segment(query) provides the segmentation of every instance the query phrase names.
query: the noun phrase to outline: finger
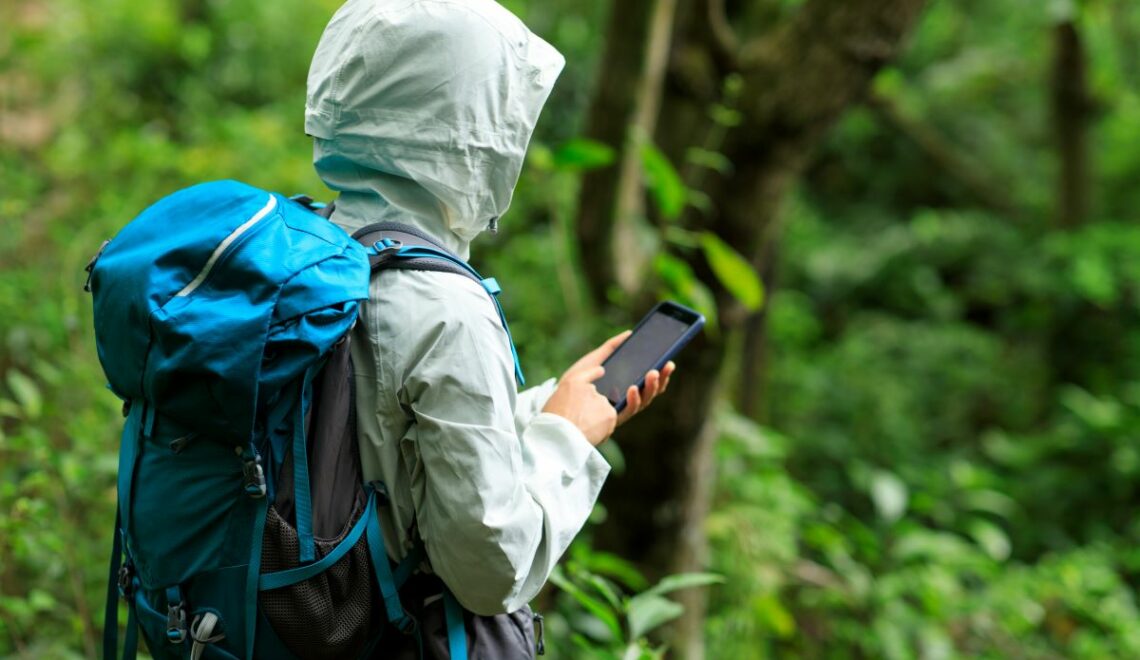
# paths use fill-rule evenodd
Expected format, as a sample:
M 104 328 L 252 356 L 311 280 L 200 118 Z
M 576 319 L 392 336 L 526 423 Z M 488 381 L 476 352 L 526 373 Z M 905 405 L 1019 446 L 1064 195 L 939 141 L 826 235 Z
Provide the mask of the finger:
M 601 345 L 588 353 L 577 361 L 571 368 L 570 371 L 574 371 L 578 369 L 602 364 L 625 340 L 633 331 L 627 330 L 610 338 Z
M 676 368 L 675 362 L 669 361 L 665 366 L 662 372 L 662 381 L 659 389 L 658 394 L 664 393 L 667 389 L 671 378 Z
M 623 423 L 634 415 L 640 410 L 642 403 L 640 393 L 636 386 L 630 386 L 627 392 L 626 401 L 626 405 L 618 417 L 617 424 Z
M 592 383 L 600 379 L 605 373 L 605 368 L 599 365 L 594 367 L 585 368 L 580 371 L 573 374 L 573 378 L 581 380 L 585 382 Z
M 642 402 L 642 408 L 648 405 L 659 392 L 660 380 L 660 373 L 656 370 L 651 370 L 646 374 L 641 394 Z

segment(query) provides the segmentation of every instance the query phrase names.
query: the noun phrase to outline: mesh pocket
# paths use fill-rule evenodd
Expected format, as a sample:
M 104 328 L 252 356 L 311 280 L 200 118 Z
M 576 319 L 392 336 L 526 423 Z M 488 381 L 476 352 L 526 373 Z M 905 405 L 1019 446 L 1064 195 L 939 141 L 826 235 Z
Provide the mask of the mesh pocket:
M 260 592 L 260 609 L 281 641 L 297 656 L 303 658 L 337 658 L 358 656 L 374 633 L 380 630 L 379 617 L 372 604 L 378 601 L 365 535 L 361 537 L 351 550 L 327 570 L 307 580 L 283 588 Z M 271 506 L 268 512 L 262 549 L 262 574 L 298 567 L 299 542 L 297 532 Z M 316 553 L 318 558 L 325 556 L 346 536 L 363 512 L 363 503 L 358 499 L 352 517 L 335 540 L 316 539 Z

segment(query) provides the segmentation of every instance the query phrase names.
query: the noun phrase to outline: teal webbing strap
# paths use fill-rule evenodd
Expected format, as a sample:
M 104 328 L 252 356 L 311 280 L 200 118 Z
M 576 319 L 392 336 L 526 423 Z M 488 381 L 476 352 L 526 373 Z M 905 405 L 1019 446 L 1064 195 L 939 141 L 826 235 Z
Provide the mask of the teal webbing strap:
M 129 523 L 131 519 L 134 481 L 138 460 L 142 452 L 144 442 L 143 431 L 145 411 L 151 407 L 143 400 L 133 400 L 130 407 L 121 440 L 118 482 L 119 499 L 122 509 L 122 520 Z M 121 534 L 122 524 L 119 524 L 117 533 Z
M 255 520 L 252 532 L 250 557 L 247 569 L 245 593 L 245 659 L 250 660 L 254 657 L 254 650 L 257 621 L 260 569 L 263 537 L 269 503 L 269 499 L 266 497 L 247 500 L 256 506 Z
M 412 573 L 424 559 L 426 554 L 422 541 L 417 541 L 416 544 L 400 562 L 397 566 L 393 574 L 393 579 L 397 588 L 401 587 L 405 583 Z
M 133 660 L 137 657 L 138 635 L 138 628 L 136 618 L 136 612 L 137 606 L 131 598 L 128 602 L 128 612 L 126 634 L 122 656 L 122 660 Z
M 462 268 L 479 280 L 483 287 L 487 291 L 495 305 L 502 326 L 507 335 L 514 363 L 515 373 L 519 386 L 525 386 L 525 379 L 509 327 L 497 295 L 502 291 L 495 278 L 483 278 L 475 269 L 465 262 L 445 252 L 424 246 L 410 246 L 401 248 L 394 253 L 396 257 L 405 259 L 426 258 L 441 259 L 452 263 Z
M 443 594 L 450 660 L 467 660 L 467 642 L 462 609 L 455 597 L 448 588 L 444 587 Z
M 183 595 L 179 586 L 175 586 L 165 589 L 165 596 L 167 607 L 167 627 L 166 631 L 167 641 L 173 644 L 181 644 L 187 639 L 188 633 Z
M 365 532 L 370 518 L 374 516 L 374 497 L 370 497 L 366 507 L 361 517 L 354 525 L 347 536 L 330 552 L 318 561 L 292 569 L 284 570 L 261 575 L 259 579 L 259 590 L 266 591 L 288 586 L 310 578 L 328 569 L 351 550 Z
M 110 561 L 103 634 L 103 657 L 109 660 L 117 656 L 118 634 L 118 623 L 119 575 L 122 565 L 122 547 L 120 535 L 121 523 L 121 511 L 117 506 L 112 551 Z M 128 631 L 129 633 L 130 622 L 128 622 Z
M 400 601 L 397 586 L 394 580 L 382 533 L 380 528 L 378 514 L 373 510 L 367 519 L 367 541 L 375 575 L 383 598 L 388 621 L 402 630 L 406 628 L 409 618 L 404 611 Z M 369 493 L 370 503 L 375 500 L 377 494 L 373 491 Z
M 306 406 L 311 394 L 312 368 L 305 372 L 301 393 L 301 398 L 296 407 L 296 417 L 294 422 L 292 451 L 294 478 L 295 515 L 299 546 L 299 562 L 306 565 L 315 559 L 315 545 L 312 527 L 312 513 L 305 426 Z

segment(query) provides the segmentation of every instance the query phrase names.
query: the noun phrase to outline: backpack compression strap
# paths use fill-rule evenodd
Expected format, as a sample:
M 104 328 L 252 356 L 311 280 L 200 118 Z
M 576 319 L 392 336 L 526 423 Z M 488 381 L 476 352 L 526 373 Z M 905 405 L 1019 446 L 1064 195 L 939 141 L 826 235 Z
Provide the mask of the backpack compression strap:
M 513 359 L 516 378 L 520 386 L 525 385 L 525 380 L 507 322 L 498 298 L 501 288 L 495 278 L 484 278 L 463 260 L 438 244 L 430 237 L 416 228 L 396 223 L 379 223 L 364 227 L 353 234 L 353 238 L 357 240 L 370 250 L 369 257 L 372 270 L 395 269 L 430 271 L 451 273 L 463 276 L 476 282 L 489 294 L 496 307 L 503 328 L 507 335 Z

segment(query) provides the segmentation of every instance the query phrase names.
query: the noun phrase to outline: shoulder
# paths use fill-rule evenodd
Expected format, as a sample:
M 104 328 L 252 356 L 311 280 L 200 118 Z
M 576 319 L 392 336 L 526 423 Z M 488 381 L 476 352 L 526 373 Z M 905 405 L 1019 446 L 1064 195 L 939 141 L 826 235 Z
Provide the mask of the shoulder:
M 413 354 L 430 353 L 433 347 L 440 348 L 447 346 L 482 352 L 504 350 L 509 351 L 495 304 L 483 287 L 471 279 L 458 274 L 427 271 L 387 270 L 374 275 L 371 282 L 369 300 L 364 307 L 362 316 L 371 338 L 381 353 L 389 353 L 394 362 L 402 362 Z

